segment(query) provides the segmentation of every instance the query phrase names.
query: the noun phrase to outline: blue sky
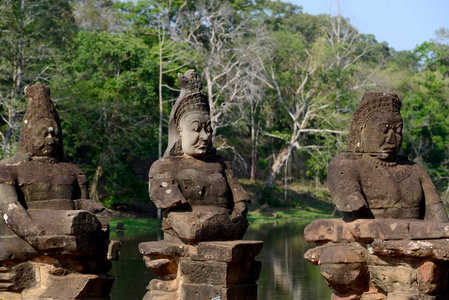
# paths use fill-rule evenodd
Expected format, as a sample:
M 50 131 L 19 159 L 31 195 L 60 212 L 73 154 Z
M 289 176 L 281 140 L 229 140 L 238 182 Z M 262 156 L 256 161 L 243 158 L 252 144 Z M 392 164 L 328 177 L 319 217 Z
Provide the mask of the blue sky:
M 406 50 L 412 50 L 417 45 L 434 38 L 434 34 L 436 30 L 443 27 L 449 28 L 449 0 L 340 0 L 340 9 L 343 16 L 350 19 L 351 24 L 355 26 L 361 33 L 370 34 L 374 34 L 377 41 L 381 42 L 385 41 L 397 51 Z M 326 13 L 334 15 L 336 11 L 338 0 L 281 0 L 292 3 L 303 7 L 303 12 L 315 15 L 321 13 Z

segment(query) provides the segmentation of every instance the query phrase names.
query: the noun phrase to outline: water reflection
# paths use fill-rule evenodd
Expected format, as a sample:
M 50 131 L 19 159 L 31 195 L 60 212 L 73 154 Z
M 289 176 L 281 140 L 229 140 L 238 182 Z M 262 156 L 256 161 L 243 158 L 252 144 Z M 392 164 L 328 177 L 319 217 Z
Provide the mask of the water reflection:
M 264 240 L 264 245 L 261 254 L 256 258 L 262 262 L 262 269 L 258 284 L 258 300 L 282 300 L 286 299 L 305 300 L 329 300 L 332 293 L 319 273 L 319 268 L 310 264 L 303 259 L 303 255 L 312 245 L 307 243 L 303 236 L 303 231 L 307 223 L 288 223 L 284 224 L 268 224 L 249 228 L 244 238 L 248 240 Z M 119 239 L 122 243 L 121 259 L 113 264 L 111 274 L 116 278 L 111 295 L 111 300 L 128 300 L 141 299 L 146 292 L 146 287 L 151 279 L 155 278 L 154 274 L 144 266 L 142 256 L 138 251 L 138 243 L 145 241 L 158 240 L 157 233 L 130 233 L 125 231 L 123 236 L 113 236 L 114 239 Z

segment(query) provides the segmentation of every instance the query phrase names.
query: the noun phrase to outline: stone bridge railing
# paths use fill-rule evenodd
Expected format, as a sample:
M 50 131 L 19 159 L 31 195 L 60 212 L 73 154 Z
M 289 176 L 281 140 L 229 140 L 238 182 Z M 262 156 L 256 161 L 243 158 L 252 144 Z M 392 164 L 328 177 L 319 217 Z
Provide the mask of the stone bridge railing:
M 361 219 L 346 223 L 341 219 L 322 219 L 313 222 L 307 226 L 304 233 L 306 240 L 310 243 L 314 243 L 317 247 L 307 251 L 304 256 L 309 262 L 319 266 L 322 275 L 327 281 L 330 287 L 334 289 L 333 300 L 344 299 L 378 300 L 383 299 L 393 300 L 430 299 L 449 299 L 448 273 L 449 269 L 449 223 L 426 222 L 417 220 L 381 219 Z

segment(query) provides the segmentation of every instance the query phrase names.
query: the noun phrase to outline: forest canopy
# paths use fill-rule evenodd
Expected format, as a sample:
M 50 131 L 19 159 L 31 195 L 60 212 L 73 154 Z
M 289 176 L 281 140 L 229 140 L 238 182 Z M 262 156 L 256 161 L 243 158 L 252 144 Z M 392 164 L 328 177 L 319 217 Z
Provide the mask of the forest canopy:
M 310 15 L 299 6 L 286 2 L 263 0 L 149 0 L 133 1 L 91 0 L 0 0 L 0 126 L 1 158 L 11 157 L 18 151 L 21 120 L 26 108 L 25 87 L 39 81 L 49 86 L 62 121 L 65 155 L 79 165 L 89 175 L 91 196 L 109 206 L 119 203 L 148 202 L 147 177 L 149 166 L 163 154 L 167 141 L 167 123 L 171 107 L 179 92 L 177 74 L 193 67 L 199 73 L 211 107 L 211 116 L 216 148 L 233 163 L 238 176 L 249 178 L 252 183 L 260 181 L 266 190 L 275 187 L 278 180 L 326 182 L 326 166 L 332 157 L 345 150 L 351 116 L 365 91 L 385 91 L 397 93 L 403 101 L 404 139 L 401 153 L 425 166 L 441 193 L 449 191 L 448 171 L 449 151 L 449 28 L 441 28 L 426 42 L 409 51 L 396 51 L 385 42 L 377 41 L 375 35 L 360 32 L 342 15 Z

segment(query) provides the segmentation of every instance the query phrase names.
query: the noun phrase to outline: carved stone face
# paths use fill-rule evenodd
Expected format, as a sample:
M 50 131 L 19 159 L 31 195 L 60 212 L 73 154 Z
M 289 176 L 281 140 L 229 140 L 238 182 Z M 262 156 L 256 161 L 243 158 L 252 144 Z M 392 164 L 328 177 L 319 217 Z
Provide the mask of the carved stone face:
M 60 141 L 57 136 L 60 129 L 55 121 L 51 119 L 42 119 L 36 124 L 32 130 L 31 140 L 32 140 L 33 155 L 38 156 L 42 156 L 55 157 L 57 153 L 58 146 Z
M 374 114 L 363 128 L 361 128 L 361 145 L 360 145 L 362 152 L 374 154 L 378 154 L 377 157 L 384 160 L 393 159 L 398 151 L 399 152 L 402 142 L 402 129 L 403 123 L 401 115 L 398 112 L 388 111 Z
M 190 156 L 201 156 L 206 154 L 209 145 L 211 141 L 212 133 L 210 117 L 208 114 L 198 113 L 191 113 L 184 117 L 181 121 L 179 128 L 179 133 L 181 137 L 181 144 L 183 153 Z

